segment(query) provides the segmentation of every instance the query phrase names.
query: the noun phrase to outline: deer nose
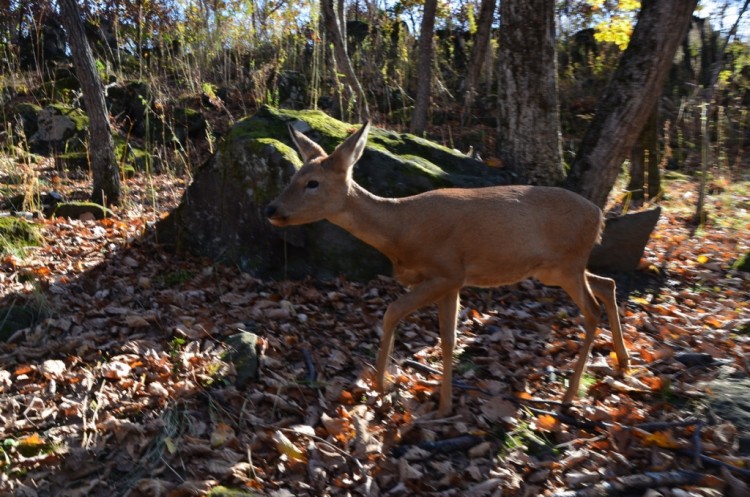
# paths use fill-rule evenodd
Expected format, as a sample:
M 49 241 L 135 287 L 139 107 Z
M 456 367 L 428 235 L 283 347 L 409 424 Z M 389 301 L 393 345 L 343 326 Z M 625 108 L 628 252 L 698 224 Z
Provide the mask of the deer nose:
M 266 207 L 265 212 L 266 217 L 270 218 L 274 216 L 274 215 L 277 211 L 277 207 L 275 205 L 271 204 Z

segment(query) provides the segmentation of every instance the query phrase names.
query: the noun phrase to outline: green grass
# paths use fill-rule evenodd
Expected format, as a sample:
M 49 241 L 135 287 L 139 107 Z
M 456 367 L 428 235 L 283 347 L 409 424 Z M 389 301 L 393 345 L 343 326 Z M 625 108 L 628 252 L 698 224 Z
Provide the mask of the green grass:
M 39 227 L 20 218 L 9 216 L 0 218 L 0 255 L 10 254 L 18 256 L 23 256 L 26 248 L 33 246 L 38 246 L 42 244 L 44 240 Z

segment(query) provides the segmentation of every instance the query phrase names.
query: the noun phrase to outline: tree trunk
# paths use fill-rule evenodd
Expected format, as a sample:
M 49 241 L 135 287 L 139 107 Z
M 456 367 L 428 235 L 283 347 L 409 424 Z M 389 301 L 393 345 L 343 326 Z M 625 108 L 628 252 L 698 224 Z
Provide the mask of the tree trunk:
M 419 45 L 419 59 L 417 63 L 417 84 L 415 104 L 410 129 L 411 133 L 421 135 L 426 128 L 432 81 L 432 68 L 434 56 L 434 48 L 433 43 L 435 18 L 437 6 L 437 0 L 425 0 L 424 10 L 421 27 Z
M 630 152 L 651 111 L 655 108 L 676 52 L 686 33 L 697 0 L 644 0 L 629 45 L 621 57 L 612 79 L 600 100 L 594 118 L 583 139 L 567 180 L 567 186 L 600 206 L 604 207 L 625 159 Z
M 338 69 L 342 71 L 346 78 L 348 83 L 356 94 L 359 121 L 369 120 L 370 116 L 369 109 L 364 92 L 359 82 L 353 67 L 346 51 L 345 41 L 342 36 L 340 28 L 336 18 L 333 2 L 333 0 L 321 0 L 321 5 L 323 16 L 325 20 L 326 30 L 334 48 L 334 55 Z
M 481 70 L 485 63 L 490 40 L 491 28 L 497 3 L 497 0 L 482 0 L 479 14 L 477 31 L 464 85 L 464 104 L 461 121 L 462 125 L 466 124 L 471 116 L 471 112 L 476 96 L 476 88 Z
M 79 10 L 75 0 L 59 0 L 62 21 L 67 33 L 77 77 L 81 85 L 84 103 L 89 120 L 89 150 L 93 180 L 92 201 L 105 205 L 119 205 L 121 192 L 119 170 L 115 160 L 114 149 L 103 87 L 97 71 L 91 49 L 86 38 Z
M 499 63 L 499 95 L 498 152 L 505 165 L 517 174 L 521 182 L 544 185 L 552 185 L 561 182 L 564 177 L 562 162 L 558 98 L 554 0 L 502 0 Z

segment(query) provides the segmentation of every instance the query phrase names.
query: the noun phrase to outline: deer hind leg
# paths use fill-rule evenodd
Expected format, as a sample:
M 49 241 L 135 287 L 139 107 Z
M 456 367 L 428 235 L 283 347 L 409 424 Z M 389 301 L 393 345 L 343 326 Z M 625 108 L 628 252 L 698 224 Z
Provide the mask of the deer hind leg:
M 461 285 L 442 278 L 436 278 L 421 283 L 389 305 L 383 319 L 383 332 L 376 362 L 376 389 L 382 393 L 385 388 L 385 376 L 394 344 L 396 327 L 402 319 L 416 310 L 424 306 L 435 302 L 452 292 L 457 292 Z
M 606 310 L 613 338 L 613 344 L 618 363 L 618 367 L 624 371 L 629 368 L 629 355 L 624 343 L 623 334 L 619 317 L 619 311 L 616 300 L 616 286 L 614 280 L 586 272 L 586 278 L 593 293 L 599 301 L 603 302 Z
M 586 365 L 595 336 L 597 327 L 600 317 L 601 309 L 592 292 L 587 280 L 587 273 L 584 271 L 559 276 L 556 281 L 548 283 L 561 286 L 576 304 L 582 312 L 584 319 L 585 338 L 580 350 L 578 360 L 575 366 L 574 373 L 570 380 L 569 386 L 563 398 L 563 404 L 569 404 L 577 396 L 581 378 L 585 370 Z
M 437 413 L 438 417 L 444 417 L 449 415 L 452 410 L 452 377 L 453 353 L 455 345 L 455 341 L 457 322 L 457 316 L 459 305 L 459 291 L 455 290 L 450 292 L 438 301 L 439 322 L 443 363 L 443 376 L 440 391 L 440 401 Z

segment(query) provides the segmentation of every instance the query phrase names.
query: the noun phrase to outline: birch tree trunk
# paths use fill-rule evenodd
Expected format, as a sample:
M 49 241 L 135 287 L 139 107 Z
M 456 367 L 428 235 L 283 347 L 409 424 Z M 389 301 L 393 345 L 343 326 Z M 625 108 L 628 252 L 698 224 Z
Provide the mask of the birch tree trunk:
M 603 208 L 626 159 L 659 98 L 677 49 L 686 34 L 697 0 L 643 0 L 636 24 L 629 45 L 621 57 L 611 81 L 599 101 L 594 118 L 583 139 L 565 185 Z
M 93 180 L 92 201 L 105 205 L 119 205 L 121 192 L 119 170 L 115 160 L 114 147 L 104 93 L 103 85 L 98 74 L 91 49 L 86 38 L 80 12 L 75 0 L 59 0 L 62 21 L 67 33 L 77 77 L 81 86 L 85 108 L 89 119 L 89 150 Z
M 518 175 L 520 182 L 541 185 L 556 185 L 564 179 L 561 148 L 555 32 L 555 2 L 551 0 L 502 0 L 500 4 L 501 19 L 499 65 L 499 93 L 498 152 L 504 164 Z

